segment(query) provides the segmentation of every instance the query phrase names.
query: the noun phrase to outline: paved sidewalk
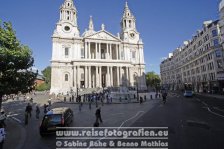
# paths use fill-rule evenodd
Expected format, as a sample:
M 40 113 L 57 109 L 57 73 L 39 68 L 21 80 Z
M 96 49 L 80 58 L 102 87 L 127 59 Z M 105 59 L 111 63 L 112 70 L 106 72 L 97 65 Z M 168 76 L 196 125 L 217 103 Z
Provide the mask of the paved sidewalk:
M 10 118 L 9 117 L 6 121 L 6 138 L 5 142 L 3 146 L 3 149 L 22 149 L 22 145 L 23 145 L 25 141 L 26 133 L 24 127 L 23 127 L 15 121 Z

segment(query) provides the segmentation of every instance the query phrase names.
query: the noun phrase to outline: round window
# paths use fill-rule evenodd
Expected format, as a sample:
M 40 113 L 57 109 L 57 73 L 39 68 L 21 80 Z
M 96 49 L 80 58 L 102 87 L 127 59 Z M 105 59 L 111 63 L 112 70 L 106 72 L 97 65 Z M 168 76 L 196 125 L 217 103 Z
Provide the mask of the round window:
M 69 31 L 70 29 L 70 27 L 68 26 L 66 26 L 64 27 L 65 31 Z

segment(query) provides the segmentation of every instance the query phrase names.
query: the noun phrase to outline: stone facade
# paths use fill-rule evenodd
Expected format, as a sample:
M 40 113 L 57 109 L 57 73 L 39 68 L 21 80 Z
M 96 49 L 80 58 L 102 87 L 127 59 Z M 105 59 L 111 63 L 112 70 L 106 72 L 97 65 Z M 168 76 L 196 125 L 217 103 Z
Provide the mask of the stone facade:
M 51 93 L 64 93 L 72 91 L 76 91 L 77 88 L 96 88 L 109 87 L 130 86 L 137 87 L 140 89 L 145 89 L 145 68 L 143 44 L 140 35 L 137 31 L 135 18 L 129 8 L 126 2 L 121 23 L 121 33 L 116 36 L 113 35 L 106 30 L 103 23 L 100 31 L 95 31 L 94 28 L 93 18 L 91 16 L 88 29 L 80 36 L 77 20 L 77 9 L 75 8 L 73 0 L 65 0 L 60 9 L 60 19 L 53 34 L 52 39 L 53 43 L 51 65 L 52 69 L 51 86 Z
M 223 74 L 224 69 L 223 68 L 223 48 L 221 45 L 220 39 L 221 35 L 218 20 L 214 21 L 205 21 L 202 29 L 197 31 L 196 35 L 193 36 L 192 39 L 184 42 L 184 45 L 178 48 L 171 53 L 170 53 L 168 58 L 161 63 L 160 68 L 162 84 L 172 90 L 185 89 L 186 85 L 191 86 L 194 91 L 199 92 L 222 92 L 222 88 L 224 88 L 223 79 L 224 79 Z

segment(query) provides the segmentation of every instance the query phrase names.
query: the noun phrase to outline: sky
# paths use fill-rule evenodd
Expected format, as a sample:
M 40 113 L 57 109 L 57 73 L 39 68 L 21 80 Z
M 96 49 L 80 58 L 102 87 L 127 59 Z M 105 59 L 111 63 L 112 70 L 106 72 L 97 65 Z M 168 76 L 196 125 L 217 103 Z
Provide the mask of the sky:
M 146 72 L 153 71 L 159 74 L 160 70 L 159 66 L 163 58 L 168 56 L 168 54 L 178 47 L 183 45 L 183 41 L 188 40 L 195 34 L 197 30 L 202 28 L 203 22 L 209 20 L 216 20 L 219 18 L 218 7 L 220 0 L 127 0 L 129 6 L 136 19 L 137 30 L 144 42 L 144 51 L 146 67 Z M 52 42 L 51 37 L 55 28 L 55 26 L 59 19 L 59 9 L 64 0 L 0 0 L 0 18 L 3 22 L 7 21 L 11 22 L 18 38 L 22 44 L 27 45 L 32 49 L 35 62 L 35 67 L 39 69 L 39 71 L 50 65 L 52 46 Z M 126 0 L 73 0 L 78 11 L 78 25 L 80 29 L 80 33 L 81 35 L 88 26 L 89 16 L 93 16 L 94 25 L 96 31 L 100 30 L 102 22 L 103 24 L 104 22 L 106 30 L 115 35 L 121 30 L 120 23 L 123 13 L 125 2 Z

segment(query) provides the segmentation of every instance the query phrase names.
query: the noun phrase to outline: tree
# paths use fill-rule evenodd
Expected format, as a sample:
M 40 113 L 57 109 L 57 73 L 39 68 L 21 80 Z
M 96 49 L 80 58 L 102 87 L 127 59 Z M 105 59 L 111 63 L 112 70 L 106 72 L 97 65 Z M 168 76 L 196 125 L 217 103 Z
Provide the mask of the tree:
M 49 66 L 45 68 L 42 72 L 43 75 L 45 79 L 45 82 L 39 86 L 37 87 L 36 88 L 37 91 L 42 91 L 49 90 L 51 86 L 51 67 Z
M 51 67 L 49 66 L 45 68 L 42 72 L 42 73 L 45 78 L 45 80 L 46 84 L 50 84 L 51 82 Z
M 29 47 L 22 44 L 21 44 L 19 40 L 17 39 L 16 34 L 12 27 L 12 24 L 7 22 L 1 23 L 1 20 L 0 22 L 0 109 L 1 107 L 2 101 L 2 97 L 3 95 L 16 94 L 19 92 L 23 93 L 28 92 L 32 90 L 34 86 L 34 81 L 36 77 L 37 73 L 32 71 L 31 67 L 32 67 L 34 62 L 34 58 L 32 56 L 32 52 L 29 48 Z
M 159 85 L 161 81 L 159 75 L 158 75 L 154 72 L 148 72 L 146 75 L 146 84 L 148 88 L 150 86 L 156 89 L 158 89 Z

